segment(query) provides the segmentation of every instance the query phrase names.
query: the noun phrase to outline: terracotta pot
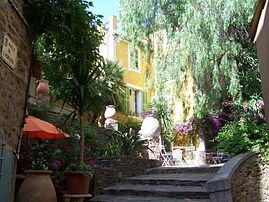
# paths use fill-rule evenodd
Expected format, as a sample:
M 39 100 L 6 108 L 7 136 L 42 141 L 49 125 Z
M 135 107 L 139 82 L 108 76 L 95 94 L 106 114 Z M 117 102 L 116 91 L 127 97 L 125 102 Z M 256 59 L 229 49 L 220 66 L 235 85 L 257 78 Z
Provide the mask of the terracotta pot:
M 107 108 L 106 109 L 104 115 L 106 119 L 111 118 L 113 119 L 116 118 L 116 113 L 115 106 L 113 105 L 109 105 L 105 107 Z
M 89 189 L 90 177 L 81 172 L 67 172 L 65 173 L 66 181 L 66 190 L 68 194 L 87 194 L 89 193 Z
M 26 170 L 25 172 L 26 176 L 18 192 L 17 199 L 16 197 L 16 202 L 49 202 L 57 202 L 57 198 L 53 183 L 52 182 L 50 174 L 52 173 L 52 171 L 38 170 Z
M 38 85 L 36 90 L 37 94 L 46 95 L 50 94 L 49 93 L 49 89 L 48 82 L 47 80 L 42 80 L 44 79 L 38 81 Z

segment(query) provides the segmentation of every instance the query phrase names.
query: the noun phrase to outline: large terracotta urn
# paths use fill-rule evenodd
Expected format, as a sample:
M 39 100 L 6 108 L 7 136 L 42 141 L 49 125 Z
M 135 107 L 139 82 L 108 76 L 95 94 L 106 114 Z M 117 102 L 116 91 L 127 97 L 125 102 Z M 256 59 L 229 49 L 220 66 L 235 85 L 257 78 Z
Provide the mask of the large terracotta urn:
M 160 135 L 161 131 L 161 127 L 159 122 L 156 118 L 149 116 L 150 117 L 145 117 L 142 124 L 141 129 L 139 132 L 139 133 L 143 139 L 158 139 Z
M 52 184 L 51 175 L 52 171 L 40 170 L 26 170 L 25 172 L 26 176 L 18 192 L 17 199 L 16 197 L 16 202 L 57 202 L 57 198 L 53 183 Z
M 36 90 L 37 94 L 42 95 L 48 95 L 49 93 L 49 87 L 48 82 L 49 81 L 42 79 L 38 81 L 38 85 Z

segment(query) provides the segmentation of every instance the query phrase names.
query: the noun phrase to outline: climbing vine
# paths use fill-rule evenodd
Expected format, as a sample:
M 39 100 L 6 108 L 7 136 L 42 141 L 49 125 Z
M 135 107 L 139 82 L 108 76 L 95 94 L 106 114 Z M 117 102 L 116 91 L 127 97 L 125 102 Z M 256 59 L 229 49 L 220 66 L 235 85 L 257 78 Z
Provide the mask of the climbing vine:
M 159 82 L 164 82 L 175 80 L 177 85 L 177 94 L 180 99 L 186 98 L 186 83 L 190 78 L 194 80 L 193 92 L 194 92 L 196 105 L 195 112 L 199 118 L 210 111 L 216 111 L 221 108 L 221 104 L 224 99 L 235 100 L 240 100 L 244 96 L 250 96 L 251 92 L 247 92 L 243 85 L 247 85 L 251 88 L 247 81 L 250 80 L 254 83 L 252 87 L 258 89 L 260 88 L 259 74 L 257 63 L 257 57 L 255 52 L 254 45 L 248 42 L 248 29 L 253 13 L 256 0 L 248 0 L 244 1 L 236 0 L 227 1 L 223 0 L 216 1 L 210 0 L 195 0 L 191 1 L 181 0 L 120 0 L 120 16 L 121 28 L 124 37 L 132 41 L 134 45 L 149 50 L 150 45 L 153 44 L 154 50 L 152 57 L 152 63 L 155 65 L 156 73 L 154 77 L 156 87 Z M 185 105 L 186 108 L 190 107 Z

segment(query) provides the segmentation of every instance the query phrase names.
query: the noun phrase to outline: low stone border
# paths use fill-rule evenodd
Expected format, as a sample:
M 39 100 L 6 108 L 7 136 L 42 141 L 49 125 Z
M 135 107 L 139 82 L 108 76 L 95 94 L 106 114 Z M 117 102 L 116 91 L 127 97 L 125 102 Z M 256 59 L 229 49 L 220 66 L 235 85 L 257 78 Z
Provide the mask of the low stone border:
M 210 195 L 210 201 L 213 202 L 232 202 L 233 200 L 231 190 L 231 179 L 233 175 L 239 166 L 248 159 L 255 155 L 255 153 L 249 152 L 247 153 L 240 154 L 234 157 L 224 164 L 224 165 L 217 173 L 214 177 L 214 178 L 210 180 L 206 183 L 206 187 Z
M 98 165 L 97 169 L 95 171 L 94 178 L 92 182 L 92 188 L 91 193 L 95 196 L 101 194 L 103 191 L 104 187 L 110 186 L 119 182 L 123 178 L 129 177 L 137 175 L 145 174 L 146 170 L 152 168 L 161 166 L 161 161 L 157 160 L 140 158 L 127 156 L 117 156 L 113 157 L 103 157 L 96 160 L 96 164 Z

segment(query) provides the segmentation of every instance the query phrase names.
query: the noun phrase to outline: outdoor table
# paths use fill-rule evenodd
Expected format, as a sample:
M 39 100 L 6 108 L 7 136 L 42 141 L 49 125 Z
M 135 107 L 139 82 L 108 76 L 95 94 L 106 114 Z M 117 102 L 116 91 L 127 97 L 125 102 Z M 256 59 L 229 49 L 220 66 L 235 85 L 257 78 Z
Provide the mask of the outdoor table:
M 179 164 L 194 164 L 195 156 L 194 151 L 195 153 L 195 147 L 193 146 L 173 146 L 172 148 L 173 154 L 174 152 L 173 158 L 177 161 L 174 163 Z
M 218 164 L 223 163 L 229 160 L 230 156 L 227 152 L 207 152 L 206 155 L 206 157 L 208 164 Z

